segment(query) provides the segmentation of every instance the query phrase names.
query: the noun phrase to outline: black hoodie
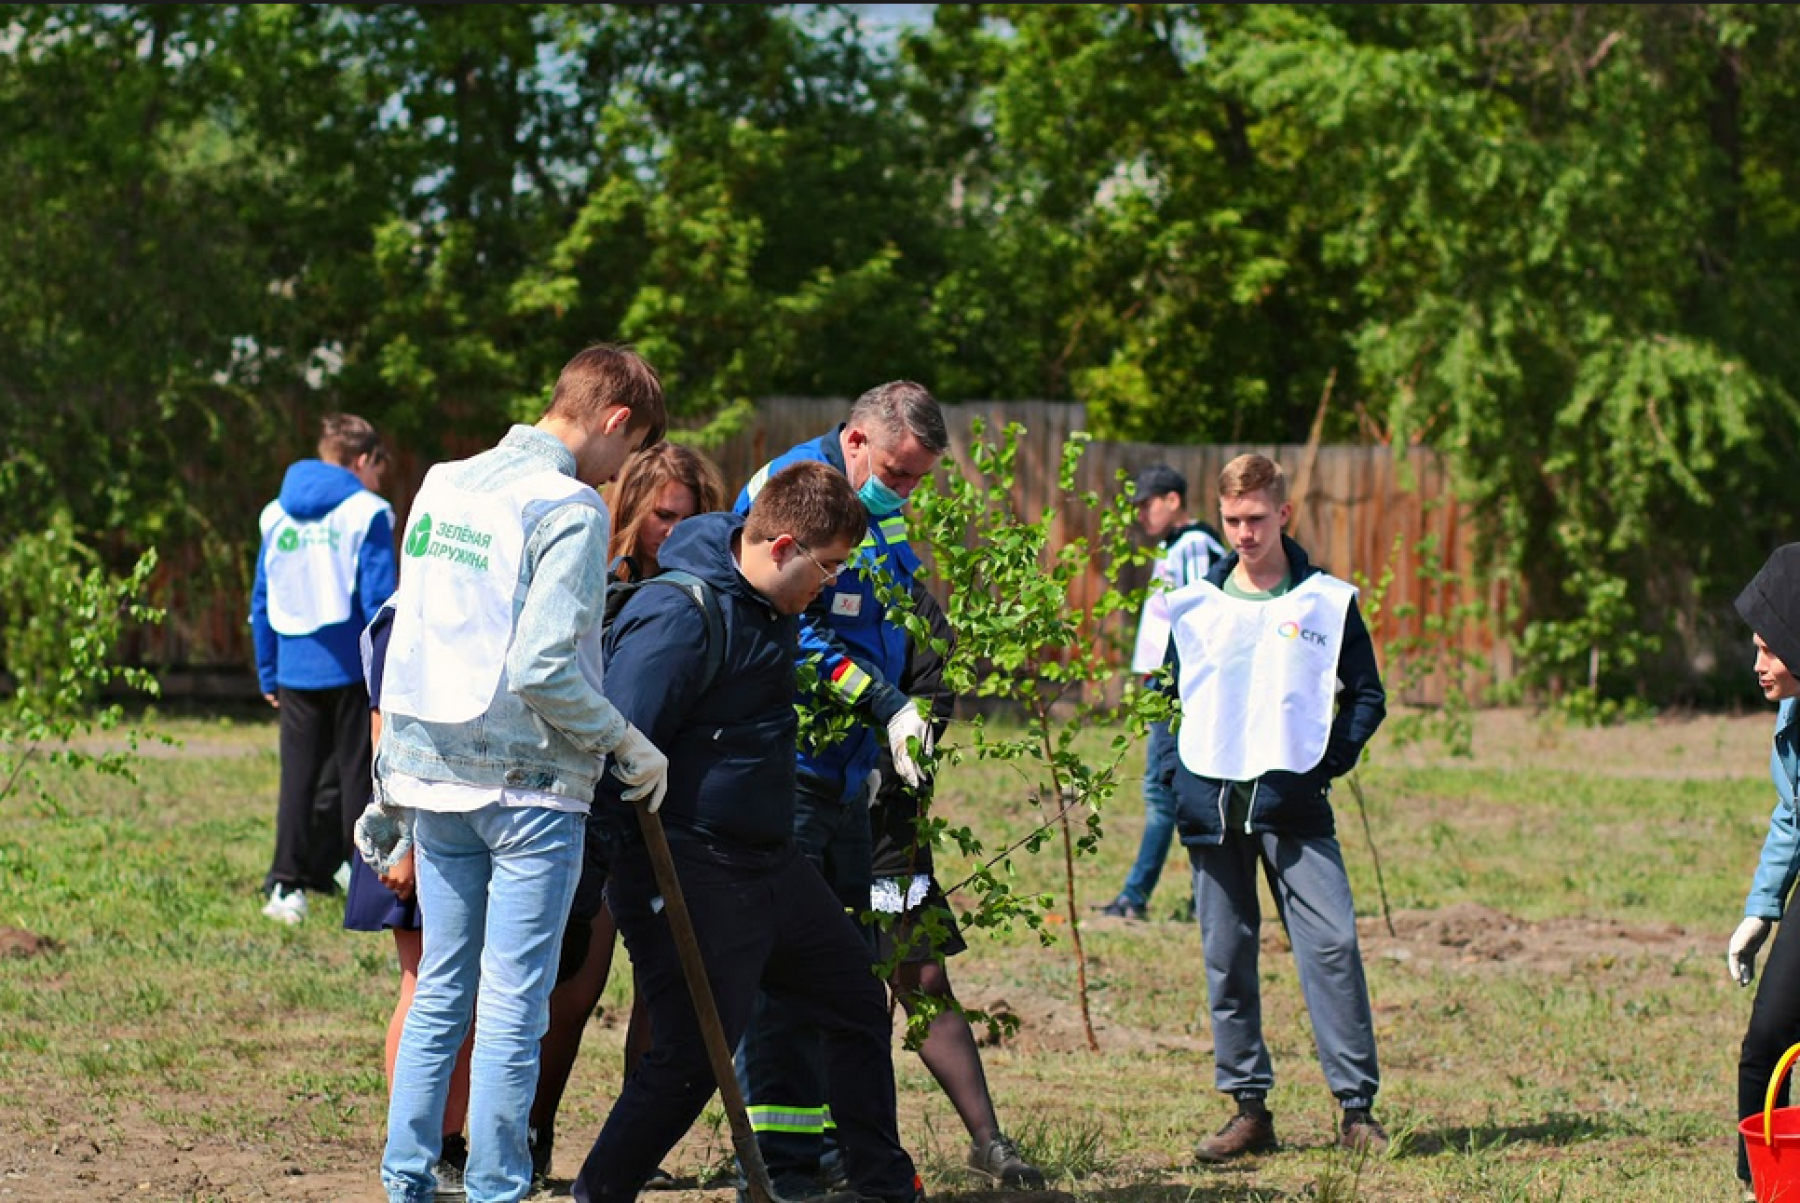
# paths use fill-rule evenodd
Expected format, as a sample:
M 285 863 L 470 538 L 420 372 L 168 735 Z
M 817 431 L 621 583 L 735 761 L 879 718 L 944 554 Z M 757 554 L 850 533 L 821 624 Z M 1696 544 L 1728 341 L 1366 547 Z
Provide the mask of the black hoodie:
M 1792 672 L 1800 673 L 1800 541 L 1778 547 L 1735 601 L 1736 609 L 1756 635 L 1760 636 L 1771 652 Z

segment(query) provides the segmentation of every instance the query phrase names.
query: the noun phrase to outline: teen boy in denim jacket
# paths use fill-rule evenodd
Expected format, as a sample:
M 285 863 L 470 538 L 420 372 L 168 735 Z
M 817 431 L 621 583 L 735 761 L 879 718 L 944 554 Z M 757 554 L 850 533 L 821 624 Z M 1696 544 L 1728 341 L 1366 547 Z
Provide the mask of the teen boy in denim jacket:
M 384 727 L 375 758 L 379 800 L 413 811 L 418 900 L 427 921 L 417 988 L 397 1054 L 381 1177 L 391 1203 L 424 1203 L 432 1197 L 449 1075 L 473 1013 L 476 1033 L 470 1073 L 466 1194 L 481 1203 L 522 1200 L 531 1188 L 527 1125 L 561 938 L 581 868 L 585 819 L 603 763 L 654 807 L 666 786 L 667 760 L 603 695 L 600 651 L 609 520 L 596 488 L 614 477 L 630 453 L 660 438 L 665 421 L 661 386 L 653 369 L 632 351 L 600 345 L 579 353 L 562 369 L 547 413 L 532 427 L 514 426 L 494 449 L 428 472 L 405 529 L 404 566 L 384 677 Z

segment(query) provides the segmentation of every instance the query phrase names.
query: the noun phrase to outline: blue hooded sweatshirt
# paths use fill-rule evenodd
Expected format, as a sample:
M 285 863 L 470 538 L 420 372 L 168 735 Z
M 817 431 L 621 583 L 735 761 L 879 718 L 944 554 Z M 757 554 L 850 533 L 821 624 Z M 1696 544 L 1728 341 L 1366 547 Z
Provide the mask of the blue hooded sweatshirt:
M 273 695 L 279 687 L 306 691 L 339 688 L 363 681 L 359 635 L 398 585 L 391 508 L 375 499 L 379 504 L 365 507 L 369 516 L 354 523 L 357 529 L 337 532 L 345 537 L 359 540 L 348 618 L 301 635 L 280 634 L 270 624 L 268 603 L 270 542 L 266 533 L 259 550 L 251 601 L 251 619 L 260 691 Z M 281 518 L 322 527 L 346 526 L 346 516 L 338 512 L 345 502 L 366 491 L 351 470 L 316 459 L 296 461 L 286 472 L 278 499 L 264 510 L 262 528 L 266 532 Z
M 868 516 L 868 532 L 843 573 L 825 589 L 800 622 L 799 651 L 801 659 L 817 658 L 820 676 L 839 701 L 863 714 L 865 720 L 830 746 L 796 752 L 799 772 L 824 786 L 845 803 L 858 794 L 885 745 L 885 726 L 911 700 L 895 686 L 906 667 L 907 639 L 904 627 L 889 619 L 874 578 L 884 576 L 888 587 L 909 593 L 922 563 L 907 539 L 903 512 L 884 517 Z M 754 498 L 769 478 L 794 462 L 822 462 L 848 476 L 840 440 L 845 424 L 794 448 L 771 461 L 746 484 L 735 502 L 735 513 L 747 515 Z

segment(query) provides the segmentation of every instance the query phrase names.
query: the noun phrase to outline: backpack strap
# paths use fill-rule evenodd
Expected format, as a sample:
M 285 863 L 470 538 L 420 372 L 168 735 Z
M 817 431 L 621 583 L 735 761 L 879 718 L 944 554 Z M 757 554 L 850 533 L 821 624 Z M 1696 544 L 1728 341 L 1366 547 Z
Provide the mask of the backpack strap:
M 713 588 L 700 577 L 680 569 L 669 569 L 644 580 L 640 584 L 662 583 L 679 588 L 689 595 L 703 611 L 707 627 L 707 655 L 702 685 L 702 693 L 710 688 L 723 661 L 725 638 L 723 617 Z

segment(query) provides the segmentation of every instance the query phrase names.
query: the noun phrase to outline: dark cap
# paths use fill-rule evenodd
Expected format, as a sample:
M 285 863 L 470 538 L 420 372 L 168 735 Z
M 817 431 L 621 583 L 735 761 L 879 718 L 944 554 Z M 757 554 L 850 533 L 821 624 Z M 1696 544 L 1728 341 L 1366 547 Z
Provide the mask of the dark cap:
M 1136 505 L 1155 497 L 1159 497 L 1171 492 L 1179 494 L 1185 503 L 1187 495 L 1187 482 L 1179 472 L 1164 464 L 1154 464 L 1141 469 L 1136 477 L 1134 490 L 1130 498 L 1131 504 Z
M 1785 544 L 1775 550 L 1764 565 L 1736 599 L 1736 610 L 1774 654 L 1792 671 L 1800 671 L 1800 542 Z

